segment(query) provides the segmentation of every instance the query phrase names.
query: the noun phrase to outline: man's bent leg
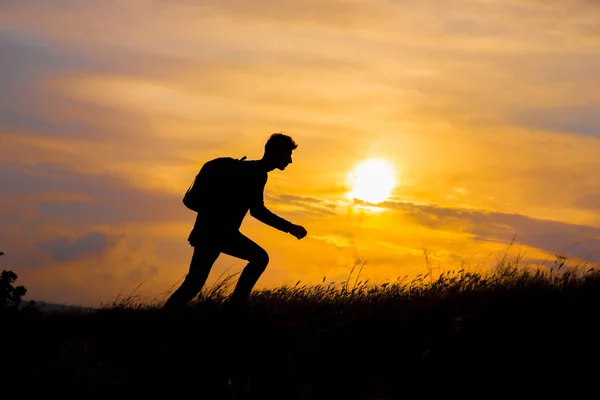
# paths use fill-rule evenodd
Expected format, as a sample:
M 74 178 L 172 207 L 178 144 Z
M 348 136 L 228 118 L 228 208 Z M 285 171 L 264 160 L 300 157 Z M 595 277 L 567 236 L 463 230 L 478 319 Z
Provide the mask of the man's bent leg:
M 269 259 L 268 253 L 260 246 L 240 232 L 237 232 L 223 245 L 222 252 L 229 255 L 249 261 L 239 277 L 237 284 L 230 299 L 232 303 L 239 304 L 243 304 L 251 292 L 254 286 L 268 265 Z
M 169 298 L 164 305 L 165 308 L 177 308 L 185 306 L 190 301 L 200 292 L 206 281 L 211 270 L 212 266 L 218 257 L 220 252 L 216 246 L 203 243 L 194 247 L 194 251 L 190 265 L 189 271 L 182 284 Z

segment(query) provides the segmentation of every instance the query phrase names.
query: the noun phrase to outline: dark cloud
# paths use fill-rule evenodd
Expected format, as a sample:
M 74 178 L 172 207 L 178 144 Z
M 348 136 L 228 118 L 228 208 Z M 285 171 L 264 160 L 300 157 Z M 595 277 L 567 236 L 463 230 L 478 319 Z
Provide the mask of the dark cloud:
M 418 205 L 406 202 L 385 202 L 378 205 L 385 208 L 402 210 L 408 218 L 421 225 L 427 226 L 433 229 L 445 229 L 449 228 L 462 230 L 473 234 L 474 239 L 487 242 L 508 243 L 514 236 L 518 243 L 539 249 L 549 253 L 557 253 L 574 257 L 586 257 L 600 262 L 600 228 L 589 226 L 572 224 L 558 221 L 538 219 L 523 215 L 494 212 L 486 212 L 474 210 L 446 208 L 434 205 Z
M 38 211 L 40 221 L 58 220 L 64 221 L 65 225 L 121 224 L 129 222 L 168 222 L 189 220 L 192 216 L 191 212 L 184 207 L 181 201 L 185 188 L 182 189 L 182 196 L 140 188 L 144 182 L 137 185 L 116 176 L 108 174 L 90 174 L 71 170 L 61 165 L 49 164 L 41 164 L 33 166 L 14 165 L 4 166 L 0 172 L 0 185 L 4 196 L 18 204 L 16 213 L 20 213 L 23 209 L 33 207 Z M 0 215 L 0 223 L 13 218 L 8 215 L 4 216 Z
M 555 131 L 570 132 L 593 136 L 600 137 L 600 103 L 583 106 L 573 107 L 540 108 L 525 110 L 516 113 L 514 118 L 516 122 L 523 126 L 528 126 L 551 131 Z
M 274 196 L 269 194 L 266 190 L 265 197 L 265 202 L 271 202 L 297 206 L 299 208 L 294 211 L 287 211 L 281 214 L 292 218 L 303 217 L 308 217 L 321 218 L 327 216 L 335 215 L 336 214 L 334 210 L 335 206 L 322 200 L 314 198 L 298 196 L 286 194 L 282 194 Z
M 63 68 L 74 70 L 80 67 L 74 58 L 67 57 L 52 50 L 45 44 L 43 39 L 24 37 L 18 37 L 8 34 L 2 34 L 0 38 L 0 83 L 0 128 L 11 130 L 42 133 L 53 135 L 69 129 L 44 121 L 31 107 L 38 102 L 34 100 L 39 95 L 45 100 L 54 97 L 39 88 L 39 80 L 50 71 Z
M 29 136 L 64 137 L 76 139 L 88 139 L 105 140 L 110 137 L 120 137 L 122 131 L 111 126 L 110 121 L 119 120 L 120 127 L 136 122 L 139 129 L 143 124 L 120 110 L 108 109 L 96 104 L 78 101 L 63 93 L 60 87 L 49 87 L 48 82 L 49 78 L 85 73 L 110 73 L 110 59 L 100 62 L 89 55 L 78 53 L 74 50 L 65 49 L 52 41 L 37 37 L 21 36 L 7 34 L 0 36 L 0 117 L 0 129 Z M 112 118 L 105 118 L 102 126 L 94 125 L 93 120 L 101 121 L 100 114 L 110 114 Z M 61 118 L 57 110 L 68 110 L 70 118 Z
M 318 204 L 323 203 L 323 201 L 319 199 L 308 197 L 298 196 L 286 194 L 281 194 L 275 198 L 274 199 L 274 200 L 278 199 L 282 201 L 293 203 L 309 203 Z
M 32 83 L 32 79 L 51 71 L 77 72 L 83 68 L 90 68 L 94 65 L 84 57 L 73 52 L 64 51 L 55 43 L 42 37 L 25 36 L 4 31 L 0 38 L 0 51 L 3 56 L 0 60 L 0 89 L 27 89 L 31 86 L 22 86 Z
M 60 236 L 51 240 L 39 243 L 38 248 L 42 251 L 48 253 L 53 261 L 61 262 L 74 260 L 90 256 L 100 255 L 104 253 L 121 238 L 105 234 L 101 232 L 91 232 L 77 238 L 73 238 L 65 236 Z
M 590 210 L 596 212 L 600 212 L 600 188 L 593 188 L 596 190 L 591 190 L 587 193 L 580 194 L 574 202 L 575 206 Z

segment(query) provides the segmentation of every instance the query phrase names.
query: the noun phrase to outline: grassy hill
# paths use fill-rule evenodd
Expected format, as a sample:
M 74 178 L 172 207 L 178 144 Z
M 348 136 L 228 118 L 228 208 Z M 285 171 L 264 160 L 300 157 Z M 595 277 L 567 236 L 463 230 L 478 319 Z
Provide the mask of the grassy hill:
M 461 397 L 534 396 L 557 395 L 565 390 L 572 398 L 578 391 L 595 390 L 600 350 L 599 337 L 600 273 L 592 269 L 579 273 L 527 271 L 508 266 L 486 275 L 460 271 L 449 272 L 434 278 L 428 274 L 410 282 L 394 282 L 373 286 L 363 282 L 288 287 L 254 292 L 246 311 L 237 317 L 222 310 L 223 290 L 213 290 L 190 307 L 178 312 L 161 310 L 158 306 L 125 301 L 97 310 L 79 310 L 47 314 L 27 313 L 6 317 L 2 325 L 5 384 L 26 398 L 55 394 L 85 398 L 134 396 L 141 398 L 168 397 L 198 399 L 392 399 L 457 395 Z

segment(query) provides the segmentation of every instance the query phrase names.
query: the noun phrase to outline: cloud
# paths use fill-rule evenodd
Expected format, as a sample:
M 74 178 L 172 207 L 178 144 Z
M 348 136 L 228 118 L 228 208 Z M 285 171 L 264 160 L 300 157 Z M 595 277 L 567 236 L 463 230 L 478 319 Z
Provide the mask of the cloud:
M 304 25 L 319 27 L 326 26 L 342 29 L 354 29 L 368 27 L 389 17 L 380 3 L 361 0 L 346 1 L 342 0 L 332 0 L 325 2 L 314 0 L 301 1 L 293 0 L 287 0 L 274 3 L 267 0 L 256 1 L 251 4 L 243 0 L 228 0 L 217 2 L 204 1 L 198 2 L 187 0 L 179 0 L 178 4 L 187 4 L 191 9 L 195 8 L 200 12 L 211 12 L 229 16 L 244 21 L 249 19 L 258 21 L 275 23 L 285 25 L 291 24 L 295 26 Z
M 39 249 L 50 254 L 51 260 L 60 262 L 76 260 L 85 257 L 103 254 L 113 245 L 114 245 L 119 238 L 99 232 L 95 231 L 82 236 L 75 238 L 64 236 L 58 237 L 49 241 L 43 242 L 38 244 Z
M 418 224 L 436 230 L 447 230 L 459 232 L 467 232 L 473 235 L 473 239 L 484 242 L 508 243 L 515 236 L 518 243 L 542 250 L 551 254 L 555 253 L 590 257 L 600 263 L 600 227 L 572 224 L 559 221 L 537 219 L 523 215 L 497 212 L 488 212 L 477 210 L 444 208 L 436 205 L 419 205 L 407 202 L 384 202 L 376 206 L 403 211 L 405 216 Z M 584 246 L 583 253 L 577 252 Z
M 0 178 L 0 185 L 7 197 L 18 201 L 19 209 L 34 207 L 47 219 L 58 219 L 72 225 L 122 224 L 129 222 L 164 222 L 183 221 L 189 219 L 190 215 L 182 204 L 180 196 L 174 194 L 145 189 L 110 174 L 89 173 L 69 169 L 62 165 L 50 164 L 40 164 L 31 166 L 15 165 L 3 168 Z
M 520 122 L 522 126 L 531 126 L 545 130 L 556 131 L 570 132 L 600 137 L 600 100 L 595 104 L 591 103 L 581 106 L 545 108 L 533 110 L 524 110 L 521 116 L 516 116 L 516 120 Z M 597 67 L 600 68 L 600 62 Z
M 213 124 L 225 124 L 227 119 L 273 121 L 273 109 L 264 115 L 263 108 L 278 108 L 277 116 L 287 124 L 298 124 L 354 127 L 372 118 L 414 120 L 425 125 L 439 119 L 484 127 L 492 123 L 542 121 L 573 102 L 589 100 L 595 91 L 582 91 L 580 87 L 593 85 L 597 54 L 574 47 L 587 37 L 571 26 L 588 21 L 599 9 L 588 2 L 562 3 L 551 7 L 535 2 L 490 2 L 454 1 L 452 7 L 441 1 L 398 3 L 390 1 L 318 2 L 287 1 L 276 5 L 261 1 L 249 7 L 243 2 L 138 1 L 114 6 L 65 1 L 58 8 L 42 5 L 14 7 L 6 18 L 15 43 L 42 36 L 51 52 L 38 62 L 52 72 L 70 63 L 78 78 L 61 81 L 68 96 L 74 96 L 91 107 L 107 107 L 115 113 L 125 105 L 117 120 L 130 126 L 141 125 L 148 115 L 174 114 L 180 118 L 206 121 L 209 114 Z M 584 133 L 590 133 L 595 122 L 586 115 L 583 121 L 549 121 L 542 126 L 561 130 L 572 126 Z M 308 20 L 316 27 L 347 26 L 343 37 L 320 32 L 308 37 L 303 29 Z M 103 122 L 103 135 L 118 135 L 119 130 L 105 127 L 114 117 L 96 119 Z M 72 117 L 62 133 L 82 131 Z M 65 17 L 74 25 L 65 30 L 52 24 Z M 573 16 L 569 21 L 558 21 L 554 16 L 564 11 Z M 351 36 L 353 28 L 359 34 L 366 25 L 375 34 Z M 484 34 L 480 42 L 479 30 L 499 29 L 497 35 Z M 13 124 L 26 124 L 31 115 L 21 115 Z M 62 31 L 77 43 L 65 42 L 65 36 L 50 38 Z M 275 27 L 255 23 L 267 20 L 284 25 Z M 146 115 L 140 120 L 127 115 L 131 113 Z M 554 31 L 569 41 L 556 41 Z M 155 19 L 156 8 L 162 10 L 160 20 Z M 527 52 L 517 47 L 528 43 Z M 93 119 L 93 110 L 85 116 Z M 157 23 L 166 29 L 155 29 Z
M 600 195 L 597 188 L 591 188 L 586 191 L 588 193 L 581 193 L 577 199 L 574 204 L 575 206 L 590 210 L 596 213 L 600 213 L 600 203 L 598 200 L 600 197 Z
M 150 264 L 144 261 L 143 263 L 135 267 L 130 271 L 126 274 L 126 279 L 131 282 L 139 283 L 141 284 L 144 279 L 148 279 L 153 277 L 157 275 L 159 271 L 159 267 L 154 264 Z
M 179 0 L 175 1 L 155 0 L 133 0 L 127 3 L 113 4 L 82 3 L 72 0 L 54 2 L 51 6 L 43 3 L 14 5 L 6 10 L 5 20 L 9 22 L 21 22 L 26 18 L 39 18 L 50 15 L 57 17 L 56 21 L 46 21 L 47 25 L 58 27 L 62 25 L 66 28 L 87 28 L 89 32 L 95 32 L 99 23 L 110 14 L 113 18 L 112 23 L 117 27 L 122 28 L 125 21 L 129 20 L 133 28 L 146 23 L 150 17 L 156 25 L 169 25 L 171 20 L 184 18 L 190 21 L 205 21 L 214 18 L 232 18 L 235 24 L 251 22 L 272 23 L 290 26 L 327 26 L 343 29 L 355 28 L 375 24 L 388 16 L 385 12 L 384 3 L 374 3 L 360 0 L 352 1 L 334 0 L 324 3 L 315 0 L 301 1 L 283 1 L 276 3 L 260 0 L 250 5 L 246 2 L 237 0 L 227 0 L 220 2 Z M 183 33 L 187 27 L 179 27 L 178 32 Z M 80 16 L 80 20 L 69 19 L 74 15 Z M 160 18 L 153 17 L 158 11 Z M 62 29 L 59 33 L 64 34 L 66 30 Z
M 287 194 L 271 195 L 266 189 L 265 197 L 265 201 L 271 203 L 275 204 L 282 217 L 295 220 L 300 218 L 305 220 L 320 219 L 332 216 L 337 215 L 336 210 L 335 212 L 336 205 L 330 202 L 310 197 L 306 197 Z
M 351 239 L 340 235 L 311 235 L 309 239 L 322 241 L 328 244 L 334 245 L 337 248 L 353 248 L 354 244 Z

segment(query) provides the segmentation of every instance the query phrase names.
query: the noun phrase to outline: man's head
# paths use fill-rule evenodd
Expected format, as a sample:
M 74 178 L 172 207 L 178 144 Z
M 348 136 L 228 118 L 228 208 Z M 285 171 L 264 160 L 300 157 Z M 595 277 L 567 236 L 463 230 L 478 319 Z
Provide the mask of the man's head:
M 298 146 L 290 136 L 280 133 L 275 133 L 270 136 L 265 145 L 265 149 L 264 158 L 275 168 L 283 170 L 287 167 L 287 165 L 292 163 L 292 151 L 296 149 Z

